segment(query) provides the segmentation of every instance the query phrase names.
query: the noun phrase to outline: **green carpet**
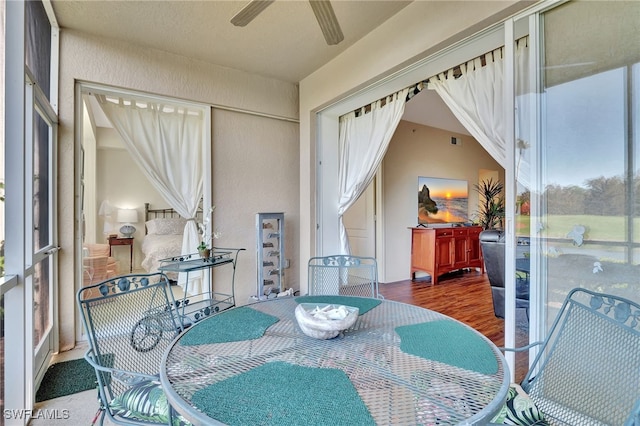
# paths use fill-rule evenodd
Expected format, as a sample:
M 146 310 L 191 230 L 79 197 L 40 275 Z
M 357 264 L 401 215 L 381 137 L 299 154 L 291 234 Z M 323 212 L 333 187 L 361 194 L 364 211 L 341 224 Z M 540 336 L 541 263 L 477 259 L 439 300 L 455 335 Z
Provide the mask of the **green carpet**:
M 486 341 L 470 328 L 456 322 L 447 320 L 442 320 L 404 326 L 400 326 L 395 329 L 401 340 L 400 349 L 404 352 L 417 356 L 485 374 L 495 374 L 498 370 L 498 362 L 494 353 Z
M 39 402 L 72 394 L 95 388 L 97 387 L 97 381 L 94 369 L 84 358 L 61 362 L 53 364 L 47 369 L 40 386 L 36 394 L 36 402 Z
M 192 403 L 209 416 L 226 424 L 235 425 L 375 425 L 374 420 L 351 382 L 343 371 L 334 369 L 303 367 L 282 362 L 270 362 L 244 373 L 209 386 L 196 392 L 192 398 Z
M 321 295 L 316 296 L 303 296 L 295 298 L 297 303 L 324 303 L 329 304 L 350 306 L 359 308 L 359 316 L 378 306 L 382 301 L 378 299 L 360 297 Z
M 248 307 L 238 307 L 213 316 L 202 321 L 188 330 L 180 340 L 180 344 L 184 346 L 190 346 L 208 344 L 240 341 L 256 339 L 264 335 L 264 333 L 270 326 L 279 321 L 276 317 L 263 313 Z

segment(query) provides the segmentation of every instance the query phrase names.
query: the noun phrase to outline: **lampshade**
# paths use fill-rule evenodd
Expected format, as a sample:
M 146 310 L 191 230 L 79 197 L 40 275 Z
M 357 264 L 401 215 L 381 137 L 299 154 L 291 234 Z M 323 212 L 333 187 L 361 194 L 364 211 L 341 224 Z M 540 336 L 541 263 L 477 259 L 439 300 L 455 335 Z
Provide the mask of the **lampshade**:
M 117 212 L 117 222 L 124 223 L 136 223 L 138 220 L 137 210 L 133 209 L 119 209 Z
M 130 224 L 138 221 L 137 210 L 133 209 L 119 209 L 117 212 L 117 222 L 126 224 L 120 228 L 120 232 L 122 233 L 125 238 L 131 238 L 135 232 L 136 228 Z

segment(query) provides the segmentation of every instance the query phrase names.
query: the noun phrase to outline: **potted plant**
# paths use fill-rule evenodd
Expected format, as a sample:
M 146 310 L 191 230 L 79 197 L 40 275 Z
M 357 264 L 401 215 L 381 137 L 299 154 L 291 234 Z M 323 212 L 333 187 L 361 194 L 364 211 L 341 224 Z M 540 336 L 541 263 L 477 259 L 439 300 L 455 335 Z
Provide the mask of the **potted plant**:
M 481 181 L 479 184 L 474 185 L 474 189 L 478 192 L 480 200 L 480 207 L 478 213 L 478 223 L 484 229 L 491 229 L 502 228 L 502 225 L 505 212 L 503 192 L 504 186 L 501 182 L 489 179 Z
M 207 215 L 203 219 L 202 223 L 197 224 L 201 236 L 201 240 L 197 248 L 197 250 L 200 256 L 205 259 L 210 257 L 211 252 L 211 248 L 209 246 L 208 241 L 214 239 L 219 238 L 219 232 L 215 232 L 208 236 L 207 231 L 207 226 L 213 213 L 215 206 L 212 206 Z
M 199 245 L 197 247 L 198 252 L 201 257 L 205 259 L 210 257 L 210 249 L 205 241 L 201 241 Z

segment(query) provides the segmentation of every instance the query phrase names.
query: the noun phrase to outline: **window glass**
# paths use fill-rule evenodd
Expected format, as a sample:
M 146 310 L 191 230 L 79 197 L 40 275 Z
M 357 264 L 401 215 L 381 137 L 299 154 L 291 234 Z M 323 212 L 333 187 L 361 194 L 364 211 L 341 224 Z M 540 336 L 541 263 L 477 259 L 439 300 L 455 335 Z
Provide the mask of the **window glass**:
M 34 348 L 40 344 L 43 338 L 50 329 L 51 325 L 51 308 L 50 304 L 51 300 L 51 281 L 50 283 L 51 269 L 50 258 L 46 257 L 40 262 L 35 265 L 35 272 L 32 278 L 33 289 L 34 325 L 33 336 Z
M 638 121 L 637 114 L 640 91 L 638 80 L 638 64 L 640 60 L 640 2 L 571 2 L 543 14 L 543 105 L 542 109 L 540 183 L 538 194 L 542 211 L 538 235 L 541 239 L 541 258 L 547 280 L 549 307 L 557 307 L 571 288 L 580 287 L 617 294 L 637 300 L 640 270 L 638 252 L 640 248 L 638 214 L 639 187 L 638 164 Z M 556 311 L 548 309 L 549 318 L 555 318 Z
M 5 148 L 4 137 L 5 133 L 4 120 L 4 113 L 5 97 L 4 84 L 5 80 L 4 73 L 4 66 L 5 60 L 4 56 L 5 48 L 5 1 L 0 2 L 0 56 L 0 62 L 2 65 L 0 68 L 0 84 L 3 89 L 0 93 L 0 111 L 2 111 L 0 118 L 0 277 L 5 275 L 4 264 L 5 218 L 4 192 L 5 172 L 4 166 L 5 160 L 4 154 Z M 4 295 L 0 293 L 0 413 L 4 413 L 4 361 L 5 355 L 4 334 L 5 326 L 4 303 Z
M 51 209 L 50 179 L 51 169 L 51 128 L 36 111 L 35 116 L 34 127 L 33 190 L 34 197 L 33 201 L 34 245 L 34 252 L 50 244 L 51 238 L 51 228 L 50 223 L 52 214 Z
M 633 220 L 631 224 L 633 227 L 632 237 L 634 243 L 640 243 L 640 203 L 640 63 L 635 63 L 631 68 L 630 89 L 633 94 L 629 103 L 630 109 L 631 141 L 633 145 L 633 164 L 632 168 L 633 180 L 633 186 L 631 194 L 632 198 L 630 202 L 633 216 Z M 640 247 L 634 245 L 633 262 L 640 265 Z
M 26 64 L 33 75 L 36 81 L 46 96 L 50 101 L 50 78 L 51 56 L 51 26 L 42 1 L 26 1 L 27 29 Z

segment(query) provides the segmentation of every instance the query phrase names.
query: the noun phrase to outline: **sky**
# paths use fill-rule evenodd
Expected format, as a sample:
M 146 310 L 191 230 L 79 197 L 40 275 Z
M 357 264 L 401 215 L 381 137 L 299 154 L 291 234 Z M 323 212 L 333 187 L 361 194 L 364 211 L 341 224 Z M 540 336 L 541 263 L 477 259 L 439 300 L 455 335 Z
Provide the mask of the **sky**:
M 609 177 L 622 175 L 625 170 L 625 121 L 627 117 L 626 109 L 625 90 L 626 79 L 624 69 L 616 69 L 555 86 L 546 89 L 544 98 L 545 106 L 545 123 L 543 133 L 547 171 L 545 184 L 575 185 L 584 186 L 586 180 L 602 176 Z M 636 64 L 633 71 L 635 83 L 634 100 L 637 108 L 640 98 L 640 64 Z M 635 129 L 640 128 L 640 117 L 635 113 Z

